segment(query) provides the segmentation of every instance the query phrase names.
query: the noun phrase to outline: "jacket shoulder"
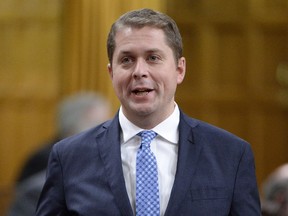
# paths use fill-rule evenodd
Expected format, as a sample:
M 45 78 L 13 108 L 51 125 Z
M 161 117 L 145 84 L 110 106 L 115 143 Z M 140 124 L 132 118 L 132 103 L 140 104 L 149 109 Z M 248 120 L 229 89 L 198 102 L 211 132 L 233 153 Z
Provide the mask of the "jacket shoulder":
M 238 142 L 243 144 L 247 144 L 249 143 L 245 140 L 227 130 L 224 129 L 217 126 L 204 121 L 198 119 L 192 118 L 183 113 L 181 113 L 181 120 L 190 127 L 191 127 L 193 135 L 195 136 L 202 137 L 203 140 L 207 140 L 213 141 L 213 143 L 220 141 L 228 143 L 234 142 Z
M 56 148 L 61 151 L 64 151 L 74 149 L 84 149 L 88 147 L 94 146 L 96 138 L 106 131 L 110 126 L 113 120 L 109 120 L 107 121 L 102 123 L 92 128 L 79 133 L 63 139 L 58 142 L 54 145 L 54 148 Z

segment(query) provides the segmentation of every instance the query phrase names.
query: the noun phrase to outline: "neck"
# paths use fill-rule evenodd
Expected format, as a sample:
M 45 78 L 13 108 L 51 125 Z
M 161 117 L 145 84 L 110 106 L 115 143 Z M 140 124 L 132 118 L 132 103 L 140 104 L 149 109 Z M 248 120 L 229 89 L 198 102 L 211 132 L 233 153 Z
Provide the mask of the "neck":
M 173 109 L 169 110 L 171 111 L 164 113 L 163 111 L 161 114 L 157 113 L 142 114 L 142 115 L 138 113 L 137 114 L 133 114 L 129 113 L 130 114 L 125 113 L 123 109 L 123 114 L 125 115 L 127 119 L 135 125 L 143 129 L 148 130 L 149 130 L 155 127 L 166 119 L 173 113 L 175 105 L 174 107 L 173 105 Z

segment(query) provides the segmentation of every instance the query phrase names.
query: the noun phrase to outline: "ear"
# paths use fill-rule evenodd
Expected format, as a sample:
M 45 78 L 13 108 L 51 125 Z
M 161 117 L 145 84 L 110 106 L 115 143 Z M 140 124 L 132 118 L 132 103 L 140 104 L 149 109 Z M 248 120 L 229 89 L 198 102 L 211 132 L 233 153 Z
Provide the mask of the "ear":
M 177 71 L 177 84 L 181 84 L 184 79 L 186 71 L 186 59 L 183 57 L 182 57 L 178 60 Z
M 112 67 L 110 63 L 109 62 L 107 66 L 109 74 L 111 79 L 113 78 L 113 71 Z

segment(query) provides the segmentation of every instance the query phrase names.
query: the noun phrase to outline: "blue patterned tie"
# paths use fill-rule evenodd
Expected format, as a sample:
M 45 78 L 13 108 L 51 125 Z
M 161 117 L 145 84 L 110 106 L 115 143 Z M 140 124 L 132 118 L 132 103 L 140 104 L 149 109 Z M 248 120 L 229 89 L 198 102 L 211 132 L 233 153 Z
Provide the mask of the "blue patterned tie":
M 156 158 L 150 148 L 150 143 L 156 136 L 158 134 L 151 130 L 147 130 L 139 133 L 141 137 L 141 145 L 137 152 L 136 169 L 136 216 L 160 216 L 159 188 L 158 187 L 158 175 Z

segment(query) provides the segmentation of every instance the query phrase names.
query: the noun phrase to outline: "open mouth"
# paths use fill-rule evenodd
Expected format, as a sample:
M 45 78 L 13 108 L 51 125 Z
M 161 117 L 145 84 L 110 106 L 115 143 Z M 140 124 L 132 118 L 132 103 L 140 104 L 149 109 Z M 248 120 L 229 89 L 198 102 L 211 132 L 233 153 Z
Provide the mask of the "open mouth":
M 132 93 L 138 96 L 144 96 L 150 94 L 148 93 L 152 91 L 152 89 L 135 89 L 137 90 L 133 90 Z

